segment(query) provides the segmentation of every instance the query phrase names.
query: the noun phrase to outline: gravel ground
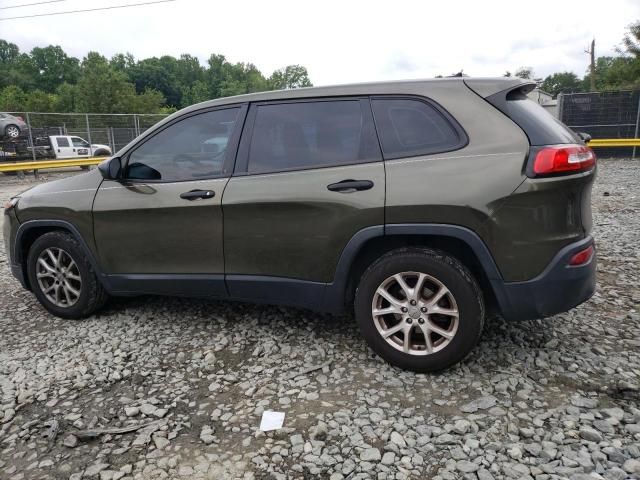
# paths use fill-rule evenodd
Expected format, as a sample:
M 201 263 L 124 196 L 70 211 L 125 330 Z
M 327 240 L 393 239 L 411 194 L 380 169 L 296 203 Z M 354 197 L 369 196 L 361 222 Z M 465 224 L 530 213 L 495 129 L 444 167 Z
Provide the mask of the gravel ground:
M 640 256 L 640 161 L 600 161 L 599 177 L 594 188 L 594 228 L 599 248 L 598 291 L 588 304 L 551 319 L 510 324 L 496 318 L 489 321 L 479 346 L 464 363 L 440 375 L 418 375 L 389 367 L 366 348 L 351 317 L 336 318 L 294 309 L 217 302 L 149 297 L 113 300 L 102 313 L 83 321 L 66 321 L 49 316 L 11 277 L 3 250 L 0 254 L 2 291 L 0 306 L 0 478 L 102 478 L 210 478 L 451 479 L 617 479 L 640 478 Z M 285 428 L 265 434 L 257 429 L 264 410 L 285 411 Z M 32 179 L 0 178 L 0 198 L 23 189 Z

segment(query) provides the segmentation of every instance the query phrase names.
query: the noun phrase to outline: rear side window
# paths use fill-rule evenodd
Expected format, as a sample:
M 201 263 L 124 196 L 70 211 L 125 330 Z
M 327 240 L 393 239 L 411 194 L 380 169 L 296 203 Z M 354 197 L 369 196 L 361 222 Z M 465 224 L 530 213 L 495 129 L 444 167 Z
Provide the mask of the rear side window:
M 67 137 L 60 137 L 58 138 L 57 139 L 57 143 L 58 147 L 69 147 L 70 145 Z
M 380 138 L 385 159 L 390 159 L 429 154 L 454 150 L 460 148 L 466 144 L 466 137 L 459 127 L 454 126 L 444 113 L 435 106 L 420 100 L 413 99 L 372 98 L 372 105 L 376 124 Z
M 248 173 L 255 174 L 293 170 L 298 170 L 376 161 L 381 159 L 371 115 L 364 107 L 368 108 L 367 103 L 356 100 L 321 101 L 258 105 L 256 109 L 253 132 L 249 149 Z

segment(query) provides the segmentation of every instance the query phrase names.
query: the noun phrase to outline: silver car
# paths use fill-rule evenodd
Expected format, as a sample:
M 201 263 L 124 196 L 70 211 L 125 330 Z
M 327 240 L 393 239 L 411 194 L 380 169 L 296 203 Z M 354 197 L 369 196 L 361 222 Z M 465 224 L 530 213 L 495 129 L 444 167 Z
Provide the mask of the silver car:
M 22 117 L 16 116 L 11 115 L 7 113 L 0 113 L 0 135 L 5 138 L 11 139 L 15 139 L 19 137 L 21 133 L 27 129 L 27 124 L 23 121 Z

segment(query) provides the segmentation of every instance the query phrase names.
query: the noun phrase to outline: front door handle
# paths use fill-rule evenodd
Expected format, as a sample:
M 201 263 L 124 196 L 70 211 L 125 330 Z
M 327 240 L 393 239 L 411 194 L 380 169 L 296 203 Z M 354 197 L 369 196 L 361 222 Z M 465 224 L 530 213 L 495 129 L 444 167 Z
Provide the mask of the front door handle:
M 349 179 L 328 185 L 327 188 L 328 190 L 333 191 L 344 193 L 351 193 L 357 191 L 370 190 L 374 185 L 373 181 L 367 180 L 355 180 Z
M 180 198 L 192 201 L 198 199 L 209 199 L 215 197 L 215 192 L 211 190 L 202 190 L 196 189 L 180 194 Z

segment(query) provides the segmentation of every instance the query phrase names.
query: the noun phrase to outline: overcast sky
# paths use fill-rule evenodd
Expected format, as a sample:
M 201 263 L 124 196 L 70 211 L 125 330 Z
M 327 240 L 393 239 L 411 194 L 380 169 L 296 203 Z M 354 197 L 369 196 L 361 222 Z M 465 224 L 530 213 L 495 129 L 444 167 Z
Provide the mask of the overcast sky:
M 168 3 L 107 11 L 4 21 L 0 21 L 0 37 L 16 44 L 25 52 L 35 46 L 60 45 L 69 53 L 80 58 L 92 49 L 109 57 L 118 52 L 130 52 L 137 58 L 188 53 L 195 55 L 204 63 L 211 53 L 221 53 L 231 61 L 252 62 L 266 75 L 287 64 L 301 64 L 307 67 L 314 85 L 395 79 L 424 78 L 452 74 L 461 70 L 472 76 L 496 76 L 523 66 L 531 66 L 541 78 L 553 72 L 569 70 L 583 76 L 589 59 L 584 50 L 595 36 L 597 55 L 613 54 L 628 24 L 640 18 L 640 0 L 609 0 L 588 6 L 586 1 L 538 0 L 534 2 L 496 1 L 409 1 L 397 0 L 356 2 L 347 0 L 293 1 L 178 0 Z M 45 5 L 0 10 L 0 18 L 140 2 L 145 0 L 68 0 Z M 37 0 L 0 0 L 0 7 L 31 3 Z

